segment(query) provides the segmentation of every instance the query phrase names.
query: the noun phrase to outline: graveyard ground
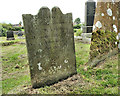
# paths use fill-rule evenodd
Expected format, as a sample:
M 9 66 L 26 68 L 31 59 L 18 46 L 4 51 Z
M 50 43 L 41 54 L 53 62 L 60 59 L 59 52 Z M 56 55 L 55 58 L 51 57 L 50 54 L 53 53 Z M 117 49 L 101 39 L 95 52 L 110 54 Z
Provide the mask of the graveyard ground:
M 30 76 L 29 72 L 29 68 L 27 58 L 27 52 L 26 48 L 25 41 L 24 39 L 17 39 L 17 36 L 15 41 L 6 41 L 8 42 L 12 42 L 14 43 L 10 43 L 6 46 L 4 46 L 5 41 L 6 42 L 5 38 L 2 37 L 2 42 L 1 40 L 0 44 L 4 45 L 2 47 L 2 57 L 1 55 L 2 61 L 2 88 L 3 94 L 117 94 L 118 92 L 118 57 L 117 55 L 110 58 L 108 58 L 97 66 L 92 69 L 88 68 L 90 69 L 85 70 L 85 63 L 88 61 L 89 57 L 89 52 L 90 44 L 85 44 L 78 42 L 80 41 L 75 41 L 76 60 L 77 70 L 77 74 L 67 79 L 50 86 L 43 87 L 38 89 L 35 89 L 31 88 Z

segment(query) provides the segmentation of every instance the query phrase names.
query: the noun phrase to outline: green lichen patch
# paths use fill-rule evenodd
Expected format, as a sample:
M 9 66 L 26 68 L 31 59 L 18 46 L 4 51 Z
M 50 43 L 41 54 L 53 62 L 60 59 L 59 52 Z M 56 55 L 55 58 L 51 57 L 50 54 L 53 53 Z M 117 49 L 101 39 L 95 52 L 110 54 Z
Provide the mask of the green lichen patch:
M 97 30 L 97 31 L 92 33 L 92 37 L 91 42 L 92 40 L 90 48 L 90 60 L 91 60 L 99 56 L 101 57 L 102 56 L 106 54 L 116 48 L 117 48 L 117 45 L 114 43 L 119 41 L 116 39 L 117 33 L 106 30 L 105 31 L 101 30 Z

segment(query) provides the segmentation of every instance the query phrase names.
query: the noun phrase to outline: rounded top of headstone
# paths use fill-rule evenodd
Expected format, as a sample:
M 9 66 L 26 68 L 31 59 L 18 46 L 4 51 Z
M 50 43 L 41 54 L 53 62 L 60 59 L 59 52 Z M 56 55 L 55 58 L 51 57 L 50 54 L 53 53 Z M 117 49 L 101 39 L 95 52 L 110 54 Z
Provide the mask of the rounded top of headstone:
M 52 12 L 62 13 L 62 12 L 59 7 L 55 6 L 52 8 Z
M 50 9 L 46 6 L 44 6 L 40 8 L 38 12 L 38 15 L 42 15 L 42 16 L 50 12 Z
M 45 9 L 49 10 L 50 9 L 46 6 L 42 6 L 39 10 L 39 12 L 42 10 L 47 10 Z

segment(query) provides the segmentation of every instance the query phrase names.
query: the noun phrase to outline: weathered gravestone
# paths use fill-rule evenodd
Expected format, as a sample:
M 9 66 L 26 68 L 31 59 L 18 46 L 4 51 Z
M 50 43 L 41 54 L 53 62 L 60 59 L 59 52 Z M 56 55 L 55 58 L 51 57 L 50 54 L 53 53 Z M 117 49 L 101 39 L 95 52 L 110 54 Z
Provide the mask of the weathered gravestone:
M 9 30 L 8 32 L 7 30 L 7 40 L 15 40 L 13 31 Z
M 42 7 L 39 11 L 37 15 L 25 14 L 23 15 L 23 19 L 25 30 L 26 39 L 28 52 L 29 63 L 30 67 L 31 79 L 33 88 L 39 87 L 52 84 L 68 77 L 76 73 L 75 60 L 75 56 L 74 39 L 73 28 L 72 19 L 72 15 L 71 13 L 65 14 L 64 15 L 58 7 L 54 7 L 51 12 L 48 7 Z
M 114 0 L 114 3 L 113 0 L 107 0 L 106 2 L 103 0 L 98 0 L 95 16 L 94 25 L 92 36 L 92 37 L 91 41 L 92 40 L 90 48 L 90 59 L 88 63 L 90 65 L 94 66 L 100 62 L 101 61 L 110 56 L 114 55 L 118 53 L 118 45 L 119 39 L 118 35 L 120 34 L 120 29 L 119 31 L 120 25 L 118 28 L 118 23 L 120 23 L 119 17 L 119 13 L 118 6 L 120 6 L 118 2 Z
M 85 27 L 84 25 L 85 29 L 84 28 L 85 32 L 86 33 L 91 33 L 92 31 L 94 20 L 95 11 L 96 7 L 96 2 L 93 0 L 88 0 L 85 4 Z

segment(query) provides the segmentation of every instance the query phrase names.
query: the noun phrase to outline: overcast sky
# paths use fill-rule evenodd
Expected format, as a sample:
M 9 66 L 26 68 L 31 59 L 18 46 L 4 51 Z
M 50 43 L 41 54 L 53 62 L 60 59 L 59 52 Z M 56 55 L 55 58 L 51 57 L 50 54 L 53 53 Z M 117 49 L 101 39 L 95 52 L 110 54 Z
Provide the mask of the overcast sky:
M 84 21 L 84 16 L 85 12 L 84 11 L 85 5 L 85 1 L 88 1 L 86 0 L 1 0 L 0 3 L 0 22 L 10 23 L 15 24 L 20 22 L 21 20 L 22 22 L 22 14 L 31 14 L 35 15 L 39 12 L 38 11 L 42 6 L 46 6 L 51 9 L 52 7 L 57 6 L 60 8 L 63 13 L 67 13 L 72 12 L 73 16 L 73 20 L 75 20 L 75 18 L 79 17 L 83 23 Z M 98 0 L 93 0 L 96 1 Z

